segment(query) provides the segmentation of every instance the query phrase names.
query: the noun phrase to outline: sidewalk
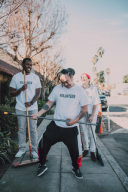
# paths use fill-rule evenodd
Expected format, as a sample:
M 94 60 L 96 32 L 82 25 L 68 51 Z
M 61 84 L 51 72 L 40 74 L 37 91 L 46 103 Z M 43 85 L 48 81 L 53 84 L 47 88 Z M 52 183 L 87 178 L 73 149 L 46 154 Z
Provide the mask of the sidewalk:
M 78 180 L 71 171 L 72 169 L 70 156 L 68 151 L 66 147 L 62 142 L 58 143 L 52 147 L 48 155 L 48 162 L 46 163 L 48 167 L 48 171 L 43 175 L 41 177 L 37 177 L 37 169 L 38 165 L 36 164 L 14 168 L 10 167 L 3 177 L 0 181 L 0 191 L 5 192 L 126 192 L 126 187 L 128 191 L 128 178 L 121 168 L 107 149 L 101 140 L 97 138 L 97 143 L 99 147 L 99 151 L 102 156 L 105 165 L 106 166 L 102 167 L 99 162 L 92 162 L 89 156 L 83 159 L 82 162 L 81 171 L 84 177 L 82 180 Z M 39 139 L 49 122 L 48 120 L 44 120 L 38 128 L 38 137 Z M 25 159 L 29 159 L 29 153 L 27 153 Z M 18 157 L 17 159 L 14 161 L 18 161 Z M 107 140 L 107 136 L 105 139 Z M 28 149 L 28 143 L 27 146 Z

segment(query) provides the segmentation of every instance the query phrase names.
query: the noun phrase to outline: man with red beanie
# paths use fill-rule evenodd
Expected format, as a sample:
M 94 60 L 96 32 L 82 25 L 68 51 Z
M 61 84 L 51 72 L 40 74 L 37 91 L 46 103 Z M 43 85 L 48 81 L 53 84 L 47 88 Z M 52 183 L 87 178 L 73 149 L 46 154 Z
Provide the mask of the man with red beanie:
M 90 85 L 90 82 L 91 78 L 88 74 L 84 73 L 81 75 L 82 87 L 83 89 L 87 95 L 89 104 L 88 103 L 88 108 L 89 120 L 86 114 L 81 120 L 83 122 L 87 122 L 88 119 L 89 123 L 93 123 L 96 124 L 98 112 L 98 105 L 100 102 L 99 95 L 96 87 L 92 85 Z M 82 136 L 82 140 L 84 149 L 83 156 L 84 157 L 88 154 L 89 150 L 88 137 L 88 133 L 89 131 L 90 143 L 90 148 L 91 160 L 95 162 L 96 160 L 95 151 L 96 149 L 93 136 L 92 133 L 90 125 L 81 124 L 80 127 L 81 132 Z M 93 125 L 92 127 L 94 136 L 96 141 L 95 129 L 97 127 Z

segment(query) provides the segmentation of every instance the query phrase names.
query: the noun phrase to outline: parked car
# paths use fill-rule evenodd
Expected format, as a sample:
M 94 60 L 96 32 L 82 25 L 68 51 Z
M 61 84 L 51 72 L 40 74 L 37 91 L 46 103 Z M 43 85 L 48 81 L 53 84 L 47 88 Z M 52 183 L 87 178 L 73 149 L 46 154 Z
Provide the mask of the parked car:
M 107 104 L 107 100 L 105 95 L 101 94 L 102 95 L 99 95 L 102 106 L 102 111 L 105 110 L 103 111 L 107 111 L 108 105 Z
M 109 96 L 110 98 L 110 90 L 106 90 L 108 91 L 105 91 L 105 96 Z

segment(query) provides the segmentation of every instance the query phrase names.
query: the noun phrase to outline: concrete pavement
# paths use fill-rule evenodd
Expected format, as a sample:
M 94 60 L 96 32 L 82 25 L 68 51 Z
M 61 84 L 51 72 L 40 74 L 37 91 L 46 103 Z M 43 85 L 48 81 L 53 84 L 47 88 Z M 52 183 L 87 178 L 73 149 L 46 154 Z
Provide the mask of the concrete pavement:
M 48 157 L 49 158 L 47 163 L 48 170 L 45 174 L 40 177 L 36 177 L 37 169 L 38 165 L 36 164 L 15 168 L 10 167 L 3 177 L 0 181 L 0 191 L 5 192 L 37 192 L 45 191 L 46 192 L 86 192 L 125 192 L 128 187 L 128 177 L 106 147 L 102 139 L 97 139 L 97 143 L 99 147 L 99 151 L 102 156 L 105 165 L 106 166 L 102 167 L 99 162 L 92 162 L 89 156 L 83 159 L 81 169 L 84 178 L 82 180 L 78 180 L 71 171 L 72 169 L 70 156 L 68 151 L 65 145 L 61 142 L 54 145 L 50 150 Z M 49 120 L 44 120 L 38 128 L 38 138 L 40 137 L 46 127 L 49 123 Z M 29 153 L 27 153 L 24 159 L 29 159 Z M 18 158 L 14 160 L 18 162 Z M 107 139 L 107 137 L 104 138 Z M 27 146 L 28 149 L 28 143 Z

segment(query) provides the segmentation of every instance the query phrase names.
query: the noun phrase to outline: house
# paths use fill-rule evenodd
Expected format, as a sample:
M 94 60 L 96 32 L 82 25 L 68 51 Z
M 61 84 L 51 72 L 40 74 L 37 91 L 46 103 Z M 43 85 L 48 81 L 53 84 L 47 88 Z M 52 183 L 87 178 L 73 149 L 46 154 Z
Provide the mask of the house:
M 1 60 L 11 65 L 12 66 L 13 66 L 19 69 L 22 69 L 21 65 L 19 65 L 21 64 L 16 61 L 14 61 L 14 56 L 9 53 L 1 48 L 0 49 L 0 60 Z
M 4 82 L 8 80 L 11 80 L 12 76 L 21 71 L 21 69 L 19 69 L 11 65 L 6 62 L 5 62 L 2 60 L 0 60 L 0 105 L 1 103 L 1 86 L 2 82 Z

